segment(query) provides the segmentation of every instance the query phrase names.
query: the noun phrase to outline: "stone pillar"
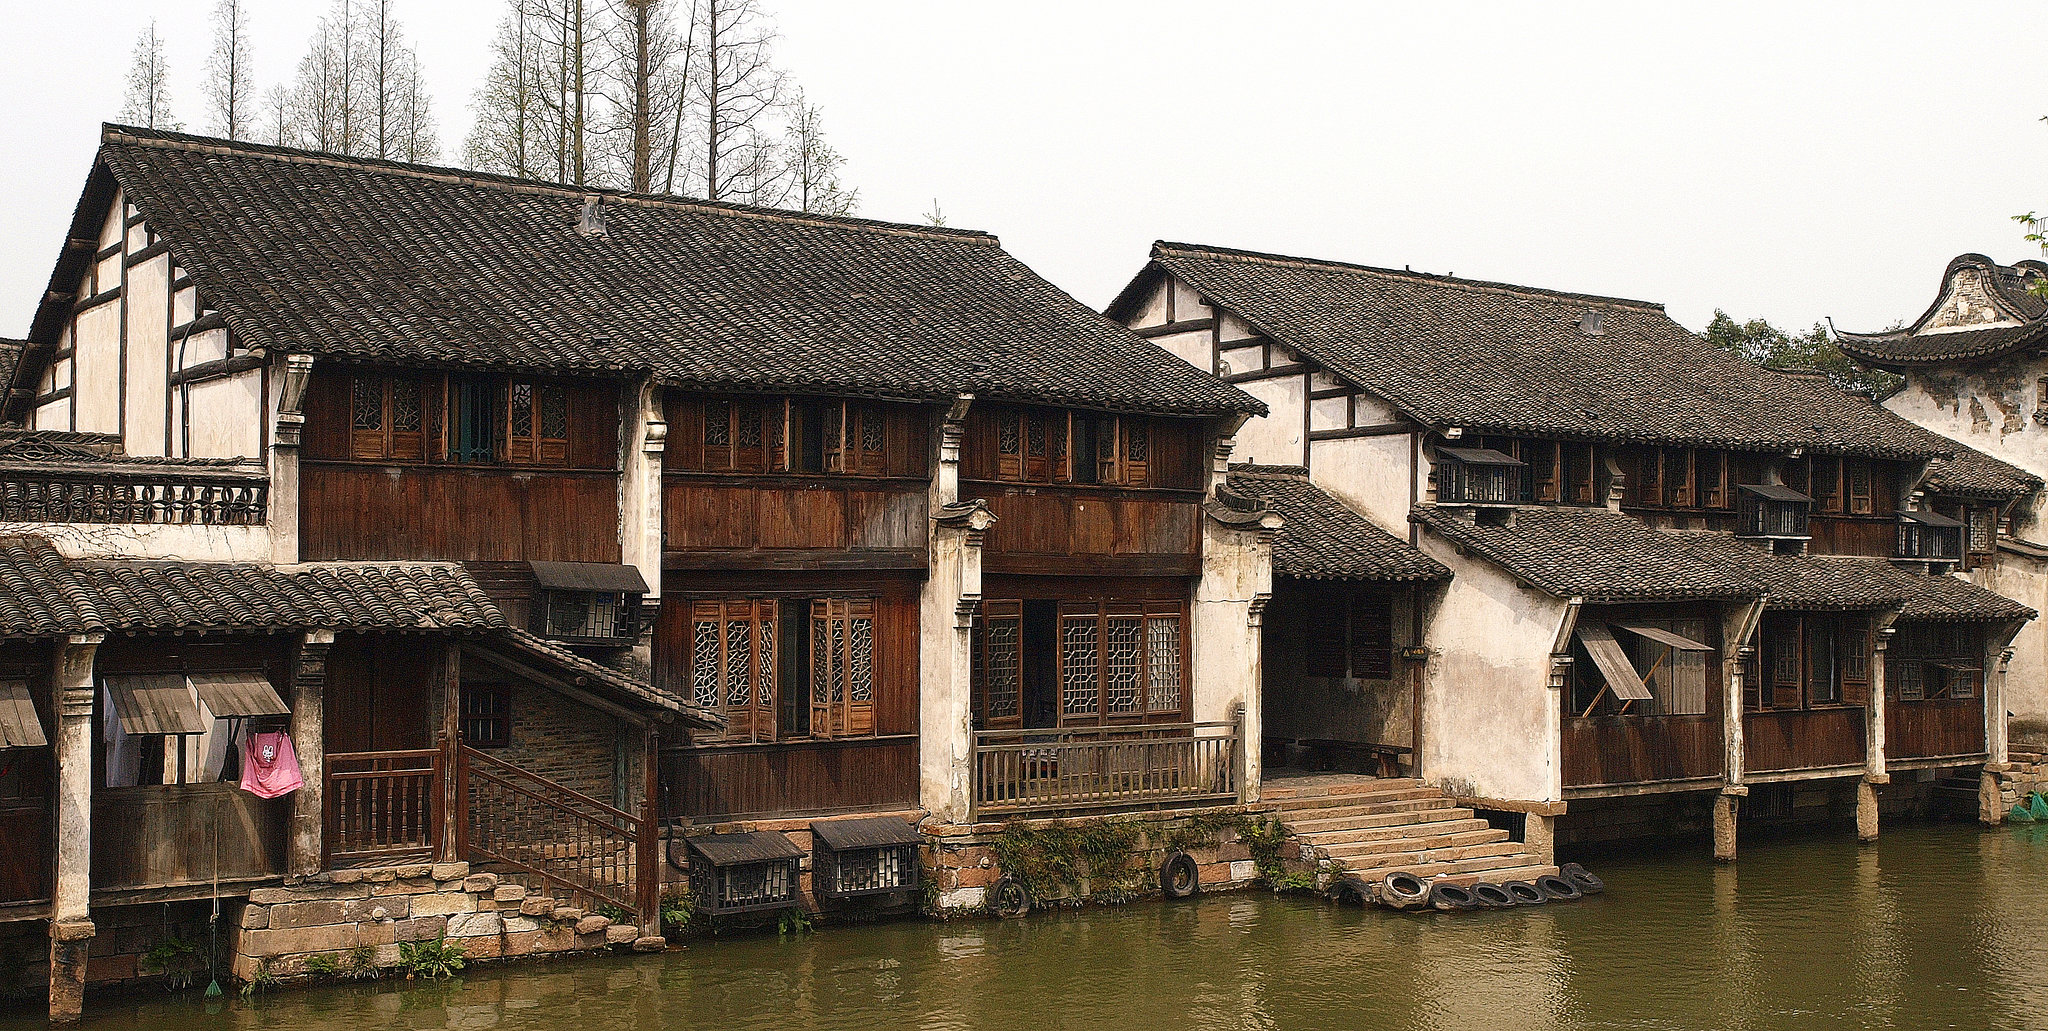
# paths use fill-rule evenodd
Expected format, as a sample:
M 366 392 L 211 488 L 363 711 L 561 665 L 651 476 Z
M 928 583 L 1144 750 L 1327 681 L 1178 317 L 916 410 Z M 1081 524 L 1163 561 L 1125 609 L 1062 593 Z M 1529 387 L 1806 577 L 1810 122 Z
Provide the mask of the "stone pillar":
M 1738 828 L 1737 819 L 1741 797 L 1746 793 L 1746 789 L 1730 787 L 1718 794 L 1713 803 L 1712 822 L 1714 857 L 1719 862 L 1733 862 L 1737 857 Z
M 1555 864 L 1555 836 L 1557 816 L 1530 812 L 1525 815 L 1523 844 L 1527 850 L 1540 856 L 1542 864 Z
M 2003 824 L 2007 811 L 2002 803 L 2000 779 L 1997 773 L 1988 767 L 1980 773 L 1978 796 L 1979 806 L 1979 821 L 1983 826 L 1994 827 Z
M 1857 834 L 1859 842 L 1867 844 L 1875 842 L 1879 835 L 1879 813 L 1876 786 L 1869 778 L 1858 782 L 1856 804 Z
M 271 546 L 271 560 L 280 563 L 300 562 L 299 517 L 299 474 L 300 448 L 304 424 L 303 401 L 315 361 L 311 355 L 284 355 L 280 366 L 272 365 L 276 372 L 277 392 L 267 505 L 267 524 Z
M 56 643 L 52 680 L 58 715 L 53 757 L 56 771 L 55 879 L 50 920 L 49 1018 L 53 1022 L 75 1022 L 82 1010 L 88 950 L 95 931 L 90 912 L 91 812 L 93 769 L 94 660 L 103 635 L 72 635 Z
M 327 656 L 336 634 L 331 630 L 317 629 L 306 631 L 297 650 L 292 668 L 290 734 L 303 778 L 303 786 L 293 794 L 293 821 L 287 860 L 287 877 L 297 879 L 319 873 L 324 864 L 324 788 L 325 784 L 324 695 Z
M 626 387 L 622 472 L 619 481 L 619 505 L 621 561 L 637 568 L 650 588 L 643 601 L 657 604 L 662 592 L 663 457 L 667 430 L 660 388 L 645 376 Z
M 1866 778 L 1869 784 L 1882 785 L 1889 782 L 1886 760 L 1886 726 L 1887 710 L 1885 662 L 1891 637 L 1895 632 L 1888 624 L 1877 629 L 1872 636 L 1872 652 L 1869 675 L 1869 697 L 1866 709 Z
M 996 520 L 984 501 L 959 499 L 959 462 L 971 396 L 961 396 L 945 414 L 938 427 L 933 478 L 928 497 L 932 517 L 928 549 L 929 571 L 920 591 L 920 642 L 919 753 L 921 807 L 948 824 L 971 820 L 973 763 L 971 629 L 981 598 L 982 539 Z

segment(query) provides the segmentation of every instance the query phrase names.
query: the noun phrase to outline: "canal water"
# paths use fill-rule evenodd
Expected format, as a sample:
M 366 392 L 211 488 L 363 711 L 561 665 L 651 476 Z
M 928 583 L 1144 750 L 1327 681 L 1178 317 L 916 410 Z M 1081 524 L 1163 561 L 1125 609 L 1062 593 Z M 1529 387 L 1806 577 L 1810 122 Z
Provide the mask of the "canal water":
M 1008 1031 L 1194 1029 L 1748 1029 L 1906 1028 L 2048 1029 L 2048 826 L 1994 830 L 1948 825 L 1889 829 L 1880 845 L 1860 849 L 1845 832 L 1747 843 L 1739 865 L 1715 866 L 1701 843 L 1681 856 L 1610 853 L 1588 858 L 1610 890 L 1580 903 L 1493 912 L 1405 915 L 1254 892 L 990 921 L 904 922 L 829 928 L 805 937 L 735 936 L 664 954 L 489 968 L 443 983 L 382 982 L 207 1001 L 195 993 L 104 998 L 89 1004 L 85 1026 L 95 1031 L 470 1029 L 899 1029 Z M 3 1031 L 43 1026 L 32 1014 L 0 1016 Z

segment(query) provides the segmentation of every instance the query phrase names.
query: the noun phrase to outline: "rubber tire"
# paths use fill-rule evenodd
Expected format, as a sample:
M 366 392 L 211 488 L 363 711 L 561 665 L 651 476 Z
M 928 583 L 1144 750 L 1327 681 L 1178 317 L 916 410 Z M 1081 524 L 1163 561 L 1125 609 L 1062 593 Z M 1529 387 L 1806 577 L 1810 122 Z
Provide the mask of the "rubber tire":
M 1426 903 L 1430 894 L 1429 886 L 1413 874 L 1397 871 L 1386 876 L 1381 885 L 1381 894 L 1393 905 L 1404 908 Z
M 1501 886 L 1519 906 L 1541 905 L 1549 901 L 1535 885 L 1527 881 L 1515 880 L 1504 882 Z
M 1560 872 L 1561 876 L 1586 895 L 1595 895 L 1604 891 L 1604 881 L 1577 863 L 1569 863 L 1562 867 Z
M 1200 889 L 1199 869 L 1193 857 L 1183 852 L 1174 852 L 1167 857 L 1159 873 L 1159 883 L 1164 894 L 1170 898 L 1186 898 L 1197 894 Z
M 1013 877 L 1005 875 L 989 888 L 987 898 L 988 910 L 998 917 L 1007 918 L 1022 917 L 1030 911 L 1032 901 L 1024 885 Z
M 1548 901 L 1576 901 L 1583 897 L 1583 893 L 1567 879 L 1554 875 L 1546 875 L 1535 880 L 1535 887 L 1543 893 Z
M 1517 905 L 1514 897 L 1498 884 L 1479 883 L 1472 886 L 1470 890 L 1471 895 L 1481 908 L 1495 909 L 1504 908 L 1511 908 Z
M 1440 911 L 1458 911 L 1478 908 L 1479 904 L 1474 898 L 1470 890 L 1458 885 L 1440 882 L 1432 885 L 1428 897 L 1430 906 Z

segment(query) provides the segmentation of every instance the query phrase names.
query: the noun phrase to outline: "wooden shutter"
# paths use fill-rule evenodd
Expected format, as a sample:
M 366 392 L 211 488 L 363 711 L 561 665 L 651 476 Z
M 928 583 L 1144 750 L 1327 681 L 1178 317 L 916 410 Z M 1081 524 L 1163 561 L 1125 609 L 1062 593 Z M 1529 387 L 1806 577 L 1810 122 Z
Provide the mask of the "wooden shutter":
M 1873 480 L 1871 464 L 1868 460 L 1851 460 L 1848 467 L 1848 479 L 1849 511 L 1854 514 L 1871 514 L 1874 508 L 1873 499 Z
M 1844 624 L 1838 640 L 1841 702 L 1852 705 L 1868 705 L 1870 698 L 1870 667 L 1872 651 L 1871 635 L 1867 623 L 1856 621 Z
M 988 422 L 994 438 L 995 464 L 995 473 L 998 480 L 1017 481 L 1024 478 L 1024 435 L 1021 413 L 1007 409 L 998 409 L 991 413 Z
M 1793 618 L 1783 620 L 1774 626 L 1767 642 L 1770 656 L 1770 704 L 1773 709 L 1796 709 L 1802 706 L 1803 694 L 1800 621 Z
M 767 447 L 768 437 L 766 404 L 760 400 L 749 398 L 734 403 L 733 452 L 733 469 L 745 472 L 761 472 L 767 469 Z
M 1561 445 L 1546 441 L 1530 441 L 1523 447 L 1524 459 L 1528 464 L 1528 476 L 1533 492 L 1532 501 L 1545 503 L 1554 502 L 1560 500 L 1560 489 L 1558 476 Z
M 1184 603 L 1167 603 L 1153 602 L 1146 607 L 1146 640 L 1147 712 L 1153 715 L 1179 718 L 1184 711 L 1187 695 L 1188 644 L 1186 632 L 1186 607 Z
M 536 408 L 535 385 L 529 381 L 515 379 L 510 383 L 507 422 L 507 462 L 531 465 L 539 458 L 535 424 Z
M 1020 416 L 1023 439 L 1023 458 L 1022 479 L 1031 482 L 1048 482 L 1051 478 L 1050 432 L 1048 424 L 1050 416 L 1043 411 L 1030 411 Z
M 1688 508 L 1694 506 L 1694 476 L 1692 451 L 1685 449 L 1670 449 L 1664 453 L 1664 476 L 1667 502 L 1671 507 Z
M 1059 720 L 1062 725 L 1098 723 L 1102 713 L 1102 695 L 1103 625 L 1100 605 L 1090 602 L 1064 602 L 1059 605 L 1058 634 Z
M 1127 417 L 1119 420 L 1123 436 L 1124 482 L 1127 486 L 1140 487 L 1147 486 L 1150 481 L 1152 427 L 1149 420 Z
M 823 413 L 824 431 L 823 449 L 825 472 L 843 473 L 848 471 L 848 455 L 851 444 L 848 438 L 848 405 L 842 401 L 825 404 Z
M 360 371 L 351 376 L 351 411 L 350 454 L 355 459 L 381 459 L 388 455 L 388 416 L 387 377 Z
M 819 599 L 812 602 L 811 661 L 812 736 L 833 737 L 869 735 L 874 732 L 878 630 L 873 599 Z
M 729 470 L 733 468 L 733 405 L 729 400 L 704 401 L 702 427 L 703 469 L 709 471 Z
M 769 600 L 740 600 L 732 601 L 700 601 L 690 604 L 690 697 L 694 704 L 724 712 L 727 720 L 725 740 L 772 741 L 776 734 L 775 680 L 777 667 L 776 602 Z
M 990 601 L 983 604 L 981 617 L 977 620 L 974 638 L 974 697 L 979 717 L 984 726 L 994 729 L 1022 727 L 1021 694 L 1023 679 L 1022 601 Z
M 1304 634 L 1304 672 L 1308 677 L 1339 678 L 1348 675 L 1346 656 L 1347 642 L 1346 597 L 1332 589 L 1314 589 L 1306 595 L 1307 606 L 1300 623 Z
M 1699 489 L 1702 507 L 1721 509 L 1729 508 L 1728 483 L 1728 457 L 1726 452 L 1715 451 L 1698 456 L 1696 460 L 1696 474 L 1699 480 Z
M 849 453 L 857 455 L 857 461 L 850 461 L 848 471 L 868 475 L 882 475 L 885 471 L 888 419 L 885 407 L 871 404 L 857 407 L 857 427 L 849 426 Z
M 1071 480 L 1072 459 L 1071 436 L 1071 413 L 1062 411 L 1050 414 L 1047 418 L 1048 448 L 1051 467 L 1049 478 L 1056 483 Z
M 1118 421 L 1115 417 L 1105 416 L 1096 420 L 1097 429 L 1096 438 L 1097 474 L 1096 482 L 1102 484 L 1113 484 L 1121 482 L 1118 475 L 1121 440 L 1118 434 Z

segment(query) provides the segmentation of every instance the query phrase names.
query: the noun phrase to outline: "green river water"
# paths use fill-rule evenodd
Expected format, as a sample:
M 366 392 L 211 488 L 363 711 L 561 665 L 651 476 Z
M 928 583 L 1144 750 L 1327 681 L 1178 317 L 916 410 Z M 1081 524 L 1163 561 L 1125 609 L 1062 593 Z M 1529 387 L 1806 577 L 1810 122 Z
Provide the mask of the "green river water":
M 96 1031 L 447 1029 L 988 1029 L 1446 1029 L 2048 1029 L 2048 826 L 1996 830 L 1947 825 L 1891 828 L 1878 846 L 1859 848 L 1845 831 L 1747 843 L 1739 865 L 1715 866 L 1698 846 L 1584 857 L 1610 890 L 1584 902 L 1495 912 L 1414 916 L 1253 892 L 1031 916 L 1017 921 L 901 922 L 824 929 L 807 937 L 731 936 L 663 954 L 484 968 L 442 983 L 390 981 L 206 1001 L 198 993 L 107 996 L 89 1002 L 84 1027 Z M 34 1013 L 0 1014 L 0 1031 L 43 1027 Z

